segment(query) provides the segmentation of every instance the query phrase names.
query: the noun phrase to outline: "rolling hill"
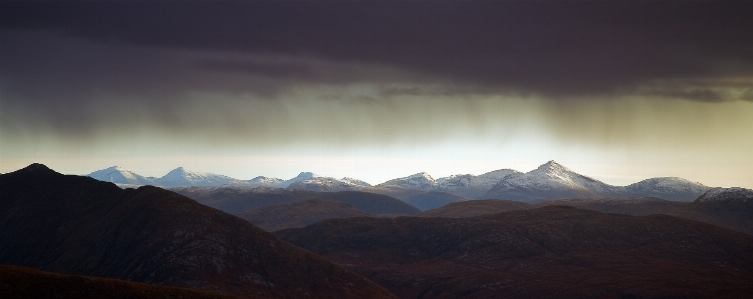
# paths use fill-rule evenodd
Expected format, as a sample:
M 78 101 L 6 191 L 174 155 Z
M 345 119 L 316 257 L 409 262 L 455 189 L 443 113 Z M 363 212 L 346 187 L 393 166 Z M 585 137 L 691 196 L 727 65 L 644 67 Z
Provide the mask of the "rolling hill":
M 239 218 L 199 204 L 179 194 L 151 186 L 123 190 L 111 183 L 102 182 L 91 178 L 59 174 L 39 163 L 14 172 L 0 175 L 0 264 L 18 265 L 48 271 L 79 275 L 113 278 L 151 284 L 192 288 L 260 298 L 392 298 L 391 294 L 379 286 L 320 257 L 291 245 Z
M 375 281 L 402 298 L 744 298 L 753 292 L 753 237 L 699 222 L 661 215 L 639 217 L 595 212 L 560 206 L 552 206 L 469 218 L 399 217 L 393 219 L 363 218 L 330 219 L 302 228 L 277 231 L 282 239 L 321 255 Z

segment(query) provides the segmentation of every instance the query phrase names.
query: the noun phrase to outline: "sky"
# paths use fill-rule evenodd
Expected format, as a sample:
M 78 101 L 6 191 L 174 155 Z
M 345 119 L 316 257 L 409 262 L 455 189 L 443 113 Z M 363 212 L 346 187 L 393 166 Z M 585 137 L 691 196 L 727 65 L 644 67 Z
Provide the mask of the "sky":
M 0 6 L 0 173 L 11 172 L 38 161 L 62 173 L 84 174 L 116 165 L 146 176 L 160 176 L 177 167 L 247 179 L 262 175 L 287 179 L 305 170 L 334 177 L 357 177 L 373 184 L 423 171 L 437 177 L 458 174 L 478 174 L 506 168 L 527 172 L 552 159 L 577 172 L 619 186 L 653 177 L 674 176 L 712 186 L 753 188 L 753 17 L 753 2 L 739 1 L 202 1 L 1 1 Z

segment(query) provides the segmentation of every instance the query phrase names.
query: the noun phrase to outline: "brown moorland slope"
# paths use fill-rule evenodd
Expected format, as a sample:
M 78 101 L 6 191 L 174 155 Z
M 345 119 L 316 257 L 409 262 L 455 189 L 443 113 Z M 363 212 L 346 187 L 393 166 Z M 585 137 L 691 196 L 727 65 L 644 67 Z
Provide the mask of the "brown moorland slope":
M 145 283 L 193 288 L 261 298 L 392 298 L 392 294 L 370 281 L 311 253 L 291 245 L 239 218 L 205 206 L 178 194 L 151 186 L 123 190 L 112 184 L 85 177 L 58 174 L 39 163 L 14 172 L 0 175 L 0 263 L 30 267 L 52 272 L 122 279 Z
M 753 292 L 753 237 L 696 221 L 661 215 L 639 217 L 595 212 L 560 206 L 537 208 L 469 218 L 440 218 L 400 217 L 392 219 L 364 218 L 330 219 L 300 229 L 288 229 L 276 232 L 281 238 L 350 268 L 387 288 L 402 298 L 745 298 Z
M 425 211 L 438 208 L 446 205 L 452 203 L 457 202 L 468 201 L 469 199 L 461 196 L 445 192 L 435 191 L 426 192 L 410 196 L 404 199 L 404 201 L 416 207 L 421 211 Z
M 293 203 L 269 206 L 251 210 L 238 214 L 237 216 L 248 221 L 257 226 L 267 231 L 275 231 L 287 228 L 299 228 L 327 219 L 357 217 L 376 217 L 377 215 L 363 212 L 346 203 L 342 202 L 322 200 L 307 200 Z
M 582 199 L 560 200 L 538 204 L 537 207 L 556 205 L 563 205 L 575 207 L 581 209 L 592 210 L 601 212 L 640 216 L 655 214 L 661 214 L 699 221 L 752 235 L 753 235 L 753 200 L 740 200 L 736 197 L 732 197 L 721 200 L 697 200 L 693 202 L 677 202 L 654 198 L 616 199 Z
M 239 214 L 250 210 L 274 205 L 283 204 L 315 199 L 345 202 L 364 212 L 374 214 L 401 215 L 411 215 L 420 213 L 420 210 L 394 197 L 373 193 L 356 191 L 320 192 L 262 187 L 251 188 L 240 186 L 227 185 L 216 187 L 191 187 L 171 188 L 170 190 L 195 200 L 204 205 L 218 209 L 231 214 Z
M 101 298 L 116 299 L 131 299 L 135 298 L 146 299 L 178 298 L 185 299 L 241 299 L 239 297 L 198 290 L 184 288 L 160 286 L 138 283 L 122 280 L 96 277 L 69 275 L 42 271 L 24 267 L 4 265 L 0 265 L 0 298 L 11 299 L 42 298 L 68 298 L 91 299 Z
M 684 202 L 670 201 L 657 198 L 627 198 L 605 199 L 571 199 L 557 200 L 531 205 L 520 202 L 504 200 L 476 200 L 453 203 L 443 207 L 421 213 L 417 216 L 426 217 L 462 218 L 493 214 L 509 211 L 560 205 L 595 211 L 636 216 L 643 216 L 655 214 L 661 214 L 694 220 L 753 235 L 753 199 L 742 200 L 753 194 L 753 190 L 744 189 L 746 195 L 728 195 L 720 200 L 697 200 L 693 202 Z
M 451 203 L 436 209 L 429 210 L 415 216 L 424 217 L 462 218 L 473 217 L 482 215 L 493 214 L 516 210 L 525 210 L 534 207 L 529 204 L 521 202 L 508 200 L 487 199 L 485 200 L 474 200 Z

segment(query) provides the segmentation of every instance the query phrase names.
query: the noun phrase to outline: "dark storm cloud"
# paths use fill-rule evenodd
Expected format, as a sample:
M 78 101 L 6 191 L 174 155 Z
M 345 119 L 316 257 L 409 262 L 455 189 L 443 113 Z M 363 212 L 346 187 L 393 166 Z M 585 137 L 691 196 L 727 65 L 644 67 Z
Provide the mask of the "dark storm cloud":
M 753 65 L 753 21 L 749 14 L 753 7 L 750 2 L 670 1 L 648 2 L 579 1 L 547 2 L 536 1 L 490 2 L 447 1 L 439 2 L 375 2 L 347 1 L 323 2 L 254 1 L 206 2 L 198 1 L 56 2 L 35 2 L 3 2 L 0 21 L 3 29 L 57 30 L 68 35 L 105 43 L 196 50 L 218 50 L 245 53 L 282 55 L 390 66 L 423 74 L 438 83 L 449 82 L 556 96 L 606 94 L 633 88 L 651 80 L 704 77 L 726 75 L 724 65 L 738 66 L 749 76 Z M 213 67 L 257 72 L 277 77 L 286 76 L 301 78 L 317 72 L 306 66 L 249 64 L 234 66 L 214 62 Z
M 753 2 L 660 1 L 620 2 L 470 1 L 417 2 L 337 1 L 316 2 L 266 1 L 112 1 L 82 2 L 0 1 L 0 135 L 30 137 L 44 134 L 76 141 L 138 130 L 192 140 L 238 139 L 271 144 L 304 140 L 379 142 L 399 140 L 435 140 L 447 135 L 514 132 L 528 120 L 541 125 L 547 132 L 569 139 L 629 135 L 626 144 L 643 137 L 642 130 L 630 130 L 629 125 L 678 123 L 679 115 L 650 122 L 612 121 L 621 114 L 637 119 L 645 115 L 672 113 L 676 98 L 687 104 L 753 101 L 753 17 Z M 654 101 L 657 109 L 620 106 L 620 97 Z

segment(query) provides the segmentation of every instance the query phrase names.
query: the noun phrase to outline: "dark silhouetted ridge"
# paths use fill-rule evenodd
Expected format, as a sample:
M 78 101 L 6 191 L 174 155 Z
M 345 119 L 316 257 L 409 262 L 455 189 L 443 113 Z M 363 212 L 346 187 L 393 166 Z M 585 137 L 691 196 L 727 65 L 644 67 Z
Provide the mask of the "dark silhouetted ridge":
M 12 173 L 30 175 L 30 174 L 41 175 L 47 175 L 56 174 L 58 173 L 49 168 L 45 165 L 40 163 L 33 163 L 26 167 L 10 173 Z

